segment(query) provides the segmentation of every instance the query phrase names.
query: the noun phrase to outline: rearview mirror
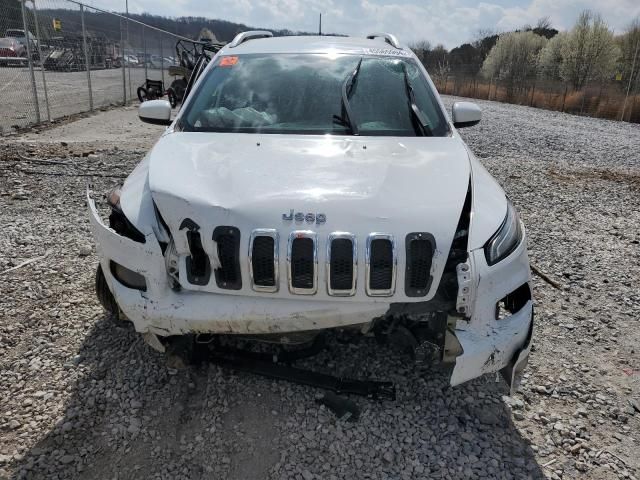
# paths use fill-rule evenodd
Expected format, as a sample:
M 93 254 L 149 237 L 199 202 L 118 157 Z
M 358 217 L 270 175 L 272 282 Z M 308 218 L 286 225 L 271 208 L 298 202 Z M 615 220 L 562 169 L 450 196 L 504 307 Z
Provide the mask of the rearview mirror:
M 480 107 L 476 104 L 472 102 L 454 102 L 452 109 L 452 117 L 455 128 L 463 128 L 473 126 L 480 122 L 482 116 Z
M 140 120 L 146 123 L 161 125 L 171 125 L 171 106 L 169 102 L 165 100 L 149 100 L 140 104 L 138 111 L 138 113 Z

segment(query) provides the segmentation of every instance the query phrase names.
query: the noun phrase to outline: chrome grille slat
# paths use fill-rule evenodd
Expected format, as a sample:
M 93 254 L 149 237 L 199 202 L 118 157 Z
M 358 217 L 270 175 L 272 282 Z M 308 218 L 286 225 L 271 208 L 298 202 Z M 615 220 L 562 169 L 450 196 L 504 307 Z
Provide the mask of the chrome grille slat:
M 356 294 L 357 274 L 357 240 L 354 234 L 346 232 L 334 232 L 329 235 L 327 243 L 327 290 L 329 295 L 336 296 L 352 296 Z
M 405 241 L 406 255 L 405 288 L 406 295 L 410 297 L 418 297 L 427 295 L 430 288 L 431 278 L 431 270 L 433 254 L 435 250 L 435 240 L 432 235 L 425 232 L 416 232 L 407 234 Z
M 279 291 L 279 233 L 274 229 L 256 229 L 252 231 L 249 243 L 249 267 L 252 290 L 260 292 L 266 292 L 273 293 Z
M 216 244 L 217 252 L 220 265 L 214 271 L 217 287 L 224 289 L 238 290 L 242 288 L 242 278 L 240 268 L 239 248 L 240 248 L 241 235 L 240 231 L 237 227 L 229 226 L 219 226 L 214 229 L 213 238 Z
M 290 292 L 294 294 L 307 295 L 312 295 L 317 292 L 318 276 L 318 258 L 317 251 L 318 247 L 317 236 L 315 232 L 307 230 L 292 231 L 289 237 L 287 252 L 288 270 L 288 284 Z
M 355 296 L 358 292 L 358 239 L 356 235 L 348 232 L 335 231 L 320 239 L 314 230 L 294 230 L 289 233 L 287 245 L 287 281 L 289 293 L 296 295 L 314 295 L 318 293 L 319 282 L 318 251 L 323 248 L 326 278 L 322 276 L 327 295 L 335 297 Z M 365 269 L 364 276 L 365 284 L 363 293 L 370 297 L 390 297 L 396 295 L 397 269 L 398 258 L 396 241 L 393 234 L 374 232 L 366 237 L 364 257 Z M 252 290 L 265 293 L 277 293 L 280 289 L 280 242 L 278 229 L 260 228 L 250 232 L 248 246 L 248 278 Z M 406 251 L 402 289 L 406 297 L 425 297 L 431 289 L 433 257 L 435 250 L 435 239 L 432 234 L 424 232 L 414 232 L 406 235 L 402 248 Z M 214 229 L 213 236 L 217 251 L 217 258 L 211 258 L 211 273 L 215 273 L 215 283 L 219 289 L 242 290 L 242 274 L 238 250 L 242 234 L 237 227 L 219 226 Z M 194 252 L 204 258 L 205 263 L 210 260 L 195 235 L 191 235 L 189 243 L 190 255 L 185 256 L 186 280 L 193 285 L 204 285 L 199 279 L 200 271 L 192 264 Z
M 371 233 L 367 238 L 365 257 L 365 276 L 366 292 L 368 296 L 392 296 L 395 292 L 395 288 L 397 271 L 397 256 L 395 242 L 393 235 L 382 233 Z

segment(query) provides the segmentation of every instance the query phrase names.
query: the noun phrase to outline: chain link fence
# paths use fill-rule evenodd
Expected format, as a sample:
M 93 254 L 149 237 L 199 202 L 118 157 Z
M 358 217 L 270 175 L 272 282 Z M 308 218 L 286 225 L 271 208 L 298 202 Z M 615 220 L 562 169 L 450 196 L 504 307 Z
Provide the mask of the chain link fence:
M 169 67 L 177 64 L 175 49 L 176 40 L 185 38 L 121 15 L 111 13 L 71 0 L 0 0 L 0 128 L 0 136 L 19 128 L 113 105 L 123 105 L 137 99 L 137 90 L 148 80 L 162 80 L 165 90 L 173 79 L 169 74 Z

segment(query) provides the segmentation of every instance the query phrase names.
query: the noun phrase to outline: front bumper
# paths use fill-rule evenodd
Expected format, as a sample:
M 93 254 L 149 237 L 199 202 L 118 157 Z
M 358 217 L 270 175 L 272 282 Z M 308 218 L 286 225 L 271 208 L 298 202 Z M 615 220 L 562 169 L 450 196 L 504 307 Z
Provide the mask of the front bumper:
M 368 323 L 374 318 L 385 314 L 388 308 L 386 303 L 338 302 L 314 301 L 307 298 L 296 300 L 233 295 L 223 295 L 209 292 L 185 291 L 177 292 L 171 289 L 160 245 L 153 234 L 146 235 L 146 243 L 136 242 L 120 235 L 104 224 L 97 211 L 93 199 L 88 195 L 87 199 L 90 212 L 90 221 L 106 281 L 121 310 L 134 324 L 137 331 L 143 333 L 149 332 L 163 336 L 199 333 L 258 334 L 315 330 Z M 126 287 L 115 279 L 110 268 L 111 260 L 144 276 L 147 284 L 146 292 Z
M 469 253 L 474 282 L 471 286 L 472 315 L 468 321 L 458 321 L 456 327 L 456 335 L 463 349 L 463 353 L 457 357 L 451 380 L 452 385 L 460 384 L 483 374 L 501 371 L 511 385 L 517 383 L 519 375 L 526 364 L 530 349 L 533 325 L 533 301 L 529 300 L 516 312 L 502 319 L 496 319 L 496 303 L 505 296 L 524 284 L 530 285 L 530 271 L 525 238 L 511 255 L 495 265 L 488 267 L 482 247 Z
M 93 200 L 88 193 L 87 198 L 90 214 L 90 220 L 106 282 L 121 310 L 133 323 L 137 332 L 164 336 L 200 333 L 243 334 L 266 334 L 316 330 L 370 323 L 372 319 L 385 315 L 390 307 L 389 303 L 372 301 L 336 302 L 301 299 L 268 298 L 256 296 L 228 295 L 194 291 L 175 291 L 171 289 L 161 248 L 154 234 L 146 235 L 146 243 L 139 243 L 120 235 L 104 224 L 97 211 Z M 457 357 L 450 383 L 456 385 L 486 373 L 501 371 L 512 378 L 519 373 L 529 353 L 533 316 L 532 300 L 508 318 L 496 320 L 496 302 L 523 284 L 529 282 L 530 276 L 525 241 L 516 251 L 500 263 L 491 267 L 486 264 L 482 249 L 470 252 L 469 262 L 473 281 L 469 298 L 471 317 L 457 322 L 455 334 L 464 351 Z M 118 282 L 111 273 L 110 264 L 111 260 L 146 277 L 147 291 L 131 289 Z

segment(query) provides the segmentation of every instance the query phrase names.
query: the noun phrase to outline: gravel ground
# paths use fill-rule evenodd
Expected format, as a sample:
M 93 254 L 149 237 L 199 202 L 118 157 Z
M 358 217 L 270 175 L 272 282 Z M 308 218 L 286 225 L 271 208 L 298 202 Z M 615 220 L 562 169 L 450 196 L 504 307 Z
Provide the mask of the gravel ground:
M 640 205 L 640 126 L 573 116 L 493 102 L 479 102 L 485 113 L 480 125 L 462 132 L 470 145 L 515 201 L 527 226 L 532 262 L 562 287 L 558 289 L 534 276 L 537 315 L 534 348 L 520 394 L 508 399 L 506 387 L 492 376 L 448 389 L 446 372 L 416 370 L 409 359 L 365 340 L 354 346 L 331 342 L 329 351 L 307 361 L 308 366 L 331 372 L 393 380 L 398 387 L 398 401 L 375 402 L 353 397 L 363 411 L 357 423 L 337 421 L 331 412 L 315 404 L 316 389 L 236 373 L 209 364 L 174 371 L 129 328 L 111 324 L 94 298 L 93 279 L 96 263 L 83 196 L 87 175 L 97 172 L 114 177 L 93 177 L 96 191 L 106 190 L 130 170 L 160 130 L 145 130 L 131 147 L 119 129 L 136 114 L 127 109 L 104 124 L 120 144 L 101 137 L 81 143 L 62 143 L 36 135 L 0 144 L 0 370 L 0 478 L 231 478 L 311 479 L 508 478 L 640 478 L 640 366 L 638 320 L 640 313 Z M 7 273 L 28 259 L 35 261 Z M 47 164 L 28 158 L 66 163 Z

